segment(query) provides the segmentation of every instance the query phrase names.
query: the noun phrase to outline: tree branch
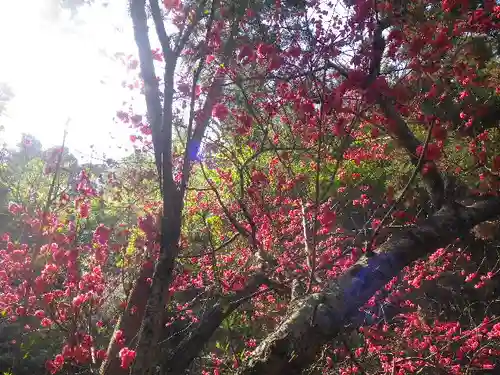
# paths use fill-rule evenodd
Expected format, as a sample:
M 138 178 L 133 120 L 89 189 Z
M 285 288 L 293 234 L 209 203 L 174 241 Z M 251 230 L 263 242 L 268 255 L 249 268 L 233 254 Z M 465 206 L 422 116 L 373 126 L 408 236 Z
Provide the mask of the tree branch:
M 371 239 L 367 247 L 365 252 L 367 256 L 373 256 L 373 247 L 376 238 L 378 234 L 382 228 L 385 222 L 394 209 L 401 201 L 412 184 L 416 176 L 421 169 L 424 158 L 432 133 L 433 125 L 431 125 L 428 131 L 427 135 L 422 152 L 419 158 L 417 165 L 414 170 L 411 176 L 406 185 L 401 192 L 398 197 L 389 208 L 387 212 L 382 219 L 372 234 Z
M 417 139 L 404 120 L 401 115 L 390 102 L 389 99 L 379 95 L 377 99 L 377 102 L 385 116 L 393 123 L 391 136 L 397 140 L 406 150 L 410 158 L 412 164 L 420 171 L 426 162 L 430 167 L 426 169 L 426 173 L 422 173 L 422 178 L 428 193 L 435 208 L 440 209 L 444 202 L 444 181 L 436 165 L 433 161 L 426 161 L 424 155 L 424 163 L 420 163 L 420 158 L 417 154 L 417 149 L 421 146 L 421 142 Z
M 181 196 L 183 196 L 189 182 L 189 171 L 191 167 L 191 163 L 198 153 L 207 127 L 211 118 L 211 113 L 214 106 L 222 93 L 222 84 L 224 80 L 224 75 L 221 71 L 215 78 L 207 94 L 205 102 L 202 109 L 202 113 L 203 119 L 197 124 L 191 137 L 187 141 L 183 164 L 181 188 Z M 231 29 L 231 33 L 228 40 L 225 45 L 224 50 L 224 55 L 225 63 L 230 59 L 234 46 L 235 41 L 234 39 L 237 33 L 239 24 L 239 18 L 234 21 Z
M 178 256 L 178 259 L 184 259 L 197 258 L 204 257 L 208 255 L 212 255 L 222 250 L 236 240 L 236 239 L 240 234 L 241 233 L 236 233 L 230 238 L 222 243 L 222 244 L 208 252 L 198 254 L 186 255 Z
M 162 107 L 159 95 L 158 81 L 156 77 L 148 34 L 147 17 L 145 9 L 145 0 L 131 0 L 130 5 L 130 9 L 134 32 L 135 41 L 138 49 L 141 75 L 144 82 L 144 93 L 146 101 L 148 121 L 152 131 L 152 138 L 157 170 L 161 188 L 161 177 L 162 173 L 161 168 L 161 152 L 162 154 L 160 135 L 162 123 Z
M 391 129 L 391 136 L 399 142 L 406 150 L 410 157 L 412 164 L 417 167 L 420 172 L 424 163 L 419 163 L 419 157 L 417 154 L 417 149 L 422 143 L 417 139 L 404 120 L 401 115 L 395 108 L 388 98 L 379 93 L 377 97 L 376 101 L 384 114 L 394 125 Z M 379 21 L 378 26 L 374 32 L 373 49 L 373 55 L 369 74 L 362 86 L 363 89 L 370 89 L 369 86 L 376 78 L 380 72 L 380 65 L 385 46 L 385 41 L 381 32 L 389 26 L 389 19 Z M 424 159 L 430 166 L 422 176 L 427 191 L 435 208 L 440 209 L 444 201 L 444 182 L 435 163 Z M 349 75 L 349 71 L 341 66 L 330 61 L 328 65 L 336 70 L 346 79 Z
M 378 248 L 377 255 L 371 258 L 363 257 L 353 266 L 323 292 L 310 295 L 298 300 L 280 326 L 263 341 L 254 352 L 248 364 L 239 371 L 239 375 L 250 375 L 299 374 L 312 362 L 323 345 L 341 333 L 346 323 L 352 322 L 358 311 L 372 296 L 404 268 L 416 260 L 430 254 L 437 249 L 445 246 L 467 233 L 477 224 L 500 215 L 500 198 L 496 197 L 468 207 L 459 207 L 453 208 L 446 206 L 416 227 L 405 230 L 387 241 Z
M 239 291 L 232 296 L 225 298 L 225 301 L 218 301 L 203 318 L 195 329 L 190 332 L 177 347 L 175 351 L 165 358 L 163 362 L 164 364 L 163 373 L 171 375 L 184 374 L 184 371 L 192 361 L 200 352 L 211 337 L 225 319 L 247 300 L 254 297 L 259 291 L 259 287 L 264 284 L 268 285 L 268 289 L 260 293 L 270 292 L 274 289 L 275 284 L 261 273 L 258 273 L 251 278 L 243 290 Z
M 158 36 L 162 49 L 164 57 L 165 59 L 168 54 L 172 53 L 170 46 L 170 38 L 167 36 L 161 11 L 157 0 L 149 0 L 151 11 L 152 17 L 155 24 L 156 32 Z

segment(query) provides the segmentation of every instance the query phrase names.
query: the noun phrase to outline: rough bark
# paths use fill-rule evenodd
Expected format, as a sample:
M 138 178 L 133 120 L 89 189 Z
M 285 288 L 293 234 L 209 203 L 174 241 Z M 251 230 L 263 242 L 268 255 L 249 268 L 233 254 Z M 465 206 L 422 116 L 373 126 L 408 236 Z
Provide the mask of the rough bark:
M 338 335 L 346 324 L 358 316 L 357 311 L 380 289 L 406 266 L 418 259 L 427 256 L 437 249 L 447 245 L 468 232 L 477 224 L 500 215 L 500 198 L 493 198 L 468 207 L 460 206 L 451 207 L 446 206 L 415 228 L 408 229 L 389 239 L 377 249 L 377 255 L 371 258 L 364 257 L 323 292 L 310 295 L 298 300 L 280 326 L 257 347 L 248 363 L 237 373 L 244 375 L 300 374 L 305 368 L 313 362 L 322 345 Z
M 154 373 L 154 366 L 151 366 L 156 362 L 158 351 L 158 343 L 164 319 L 164 308 L 168 300 L 168 288 L 172 279 L 176 256 L 178 255 L 179 249 L 178 245 L 180 234 L 180 216 L 169 218 L 168 216 L 163 218 L 162 233 L 162 246 L 160 258 L 157 262 L 153 276 L 153 280 L 150 292 L 148 296 L 144 317 L 138 335 L 138 341 L 136 347 L 137 357 L 130 374 L 147 374 Z

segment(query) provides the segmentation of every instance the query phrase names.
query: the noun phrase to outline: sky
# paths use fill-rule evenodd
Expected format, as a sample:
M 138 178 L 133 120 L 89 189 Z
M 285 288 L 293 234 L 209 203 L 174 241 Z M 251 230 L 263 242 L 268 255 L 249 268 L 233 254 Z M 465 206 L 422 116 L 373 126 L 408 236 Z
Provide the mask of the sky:
M 116 111 L 124 108 L 123 101 L 130 101 L 132 93 L 127 89 L 122 88 L 122 81 L 128 77 L 124 64 L 114 57 L 116 53 L 137 54 L 126 0 L 95 0 L 97 4 L 79 8 L 76 18 L 72 19 L 59 6 L 60 0 L 32 0 L 27 7 L 26 2 L 13 0 L 0 0 L 0 81 L 9 84 L 15 95 L 0 118 L 0 124 L 4 129 L 0 134 L 0 144 L 6 143 L 12 146 L 20 141 L 22 133 L 28 133 L 40 140 L 44 148 L 61 145 L 64 129 L 68 130 L 66 144 L 74 155 L 84 162 L 123 157 L 131 152 L 132 144 L 129 139 L 130 131 L 126 125 L 114 122 Z M 134 106 L 139 112 L 144 111 L 144 98 L 135 93 Z M 167 26 L 167 33 L 174 32 L 174 28 Z M 108 6 L 101 5 L 106 1 Z M 152 35 L 153 44 L 156 38 Z
M 10 0 L 1 0 L 0 6 L 0 82 L 7 82 L 16 95 L 8 104 L 7 110 L 0 118 L 0 123 L 5 129 L 0 135 L 0 140 L 10 145 L 18 143 L 23 132 L 31 134 L 40 140 L 45 148 L 61 144 L 65 127 L 68 131 L 67 144 L 71 151 L 83 162 L 88 162 L 90 157 L 97 159 L 104 157 L 118 158 L 131 152 L 128 126 L 114 122 L 116 111 L 122 109 L 122 103 L 130 99 L 130 91 L 122 88 L 121 82 L 127 77 L 124 65 L 114 57 L 115 53 L 135 54 L 136 50 L 130 20 L 127 14 L 127 1 L 110 1 L 107 7 L 100 5 L 80 8 L 76 18 L 71 20 L 69 15 L 58 7 L 59 0 L 38 0 L 29 2 Z

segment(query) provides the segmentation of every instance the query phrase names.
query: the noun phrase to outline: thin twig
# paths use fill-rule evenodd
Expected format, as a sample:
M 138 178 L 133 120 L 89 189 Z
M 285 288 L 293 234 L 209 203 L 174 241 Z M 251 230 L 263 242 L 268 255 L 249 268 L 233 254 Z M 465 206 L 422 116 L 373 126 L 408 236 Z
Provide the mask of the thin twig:
M 377 236 L 385 222 L 388 218 L 394 209 L 401 201 L 412 184 L 417 175 L 421 169 L 423 164 L 424 159 L 431 137 L 434 124 L 433 122 L 429 128 L 425 142 L 420 156 L 417 164 L 411 176 L 403 190 L 398 197 L 393 203 L 373 233 L 366 249 L 366 254 L 369 256 L 373 255 L 373 248 L 376 236 Z

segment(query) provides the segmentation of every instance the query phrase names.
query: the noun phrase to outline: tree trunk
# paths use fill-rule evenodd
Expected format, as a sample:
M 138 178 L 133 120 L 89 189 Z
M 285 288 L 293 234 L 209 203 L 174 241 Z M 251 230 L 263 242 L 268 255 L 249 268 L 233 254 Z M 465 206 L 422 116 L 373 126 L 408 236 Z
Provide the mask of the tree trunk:
M 403 231 L 380 246 L 376 256 L 370 258 L 364 257 L 323 292 L 310 295 L 296 302 L 296 306 L 291 306 L 290 312 L 281 325 L 258 346 L 248 363 L 239 371 L 239 375 L 256 375 L 299 374 L 314 361 L 321 347 L 341 332 L 345 325 L 355 318 L 359 309 L 380 289 L 404 268 L 416 260 L 430 254 L 438 248 L 446 246 L 457 238 L 467 234 L 475 225 L 500 215 L 500 198 L 494 198 L 469 207 L 459 206 L 451 208 L 446 206 L 417 227 Z
M 152 285 L 148 296 L 143 320 L 138 333 L 138 341 L 136 347 L 137 356 L 132 369 L 131 374 L 148 374 L 155 370 L 155 366 L 151 366 L 158 360 L 157 356 L 159 352 L 158 344 L 164 322 L 165 308 L 169 298 L 168 293 L 168 289 L 172 279 L 175 262 L 179 249 L 178 244 L 180 236 L 180 213 L 170 221 L 168 217 L 163 217 L 162 234 L 162 245 L 160 258 L 156 265 L 152 280 Z

